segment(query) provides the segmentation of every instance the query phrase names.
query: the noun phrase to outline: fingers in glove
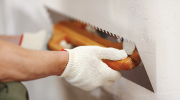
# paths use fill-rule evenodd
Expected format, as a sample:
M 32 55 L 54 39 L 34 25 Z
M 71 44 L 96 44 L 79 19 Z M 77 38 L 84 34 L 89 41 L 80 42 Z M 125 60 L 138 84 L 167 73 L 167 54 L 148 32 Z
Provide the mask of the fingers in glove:
M 104 63 L 102 62 L 104 72 L 106 76 L 105 80 L 107 81 L 111 81 L 109 80 L 114 81 L 119 80 L 121 76 L 121 73 L 118 71 L 114 70 L 109 67 Z
M 125 50 L 120 50 L 113 48 L 102 48 L 101 52 L 99 52 L 100 54 L 99 55 L 100 59 L 104 59 L 113 60 L 121 60 L 127 58 L 127 52 L 126 54 Z
M 105 85 L 106 86 L 111 85 L 116 81 L 110 81 L 112 80 L 108 81 Z

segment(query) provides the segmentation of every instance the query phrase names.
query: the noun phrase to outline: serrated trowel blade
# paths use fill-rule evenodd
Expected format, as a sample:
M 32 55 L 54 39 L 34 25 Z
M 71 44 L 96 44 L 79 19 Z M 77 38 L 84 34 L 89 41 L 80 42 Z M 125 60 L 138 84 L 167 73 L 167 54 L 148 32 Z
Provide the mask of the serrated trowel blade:
M 145 68 L 143 63 L 141 62 L 140 64 L 133 69 L 131 70 L 125 71 L 127 70 L 122 70 L 120 71 L 122 75 L 122 76 L 131 81 L 153 92 L 154 92 L 154 90 L 151 83 Z M 72 20 L 77 20 L 77 21 L 86 23 L 86 22 L 73 18 L 69 16 L 67 16 L 61 13 L 62 12 L 55 11 L 50 8 L 46 7 L 48 12 L 50 15 L 52 22 L 53 23 L 55 24 L 56 23 L 60 21 L 61 20 L 67 19 L 69 20 L 74 19 Z M 114 40 L 118 40 L 116 39 L 121 37 L 118 36 L 113 34 L 108 32 L 109 31 L 101 30 L 101 28 L 93 27 L 96 29 L 100 29 L 97 31 L 103 31 L 100 33 L 103 33 L 105 35 L 110 35 L 110 37 L 112 37 L 113 35 L 114 38 L 108 38 L 108 40 L 112 40 L 114 43 Z M 100 36 L 106 39 L 107 36 L 103 37 L 105 36 Z
M 150 81 L 147 73 L 143 63 L 141 62 L 139 65 L 131 70 L 125 71 L 127 70 L 122 70 L 120 71 L 122 75 L 122 76 L 131 81 L 143 87 L 144 87 L 149 90 L 153 92 L 154 92 L 154 90 Z

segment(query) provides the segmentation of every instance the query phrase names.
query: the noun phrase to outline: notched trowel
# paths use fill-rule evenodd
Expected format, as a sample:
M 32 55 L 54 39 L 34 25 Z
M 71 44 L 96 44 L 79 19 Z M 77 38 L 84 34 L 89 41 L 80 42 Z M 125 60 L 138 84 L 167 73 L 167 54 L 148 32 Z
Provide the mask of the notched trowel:
M 124 59 L 124 61 L 120 60 L 122 61 L 112 61 L 106 60 L 109 62 L 104 62 L 113 69 L 116 70 L 120 70 L 120 71 L 122 75 L 122 76 L 131 81 L 137 84 L 142 86 L 151 91 L 154 92 L 153 88 L 150 81 L 146 71 L 140 57 L 140 55 L 139 55 L 136 47 L 135 44 L 134 44 L 130 42 L 124 41 L 122 37 L 121 41 L 123 42 L 122 48 L 126 51 L 127 55 L 128 53 L 128 58 Z
M 133 59 L 135 64 L 136 68 L 135 66 L 132 70 L 125 71 L 127 70 L 121 70 L 121 73 L 123 77 L 127 78 L 127 79 L 132 81 L 137 84 L 142 86 L 151 91 L 154 92 L 154 90 L 148 76 L 143 63 L 142 64 L 142 60 L 140 63 L 136 61 L 141 58 L 135 57 L 136 59 L 132 58 L 132 61 Z M 133 53 L 134 52 L 138 52 L 135 50 L 137 50 L 134 44 L 124 41 L 123 44 L 123 48 L 127 53 L 130 57 Z
M 93 31 L 95 32 L 93 32 L 87 31 L 85 28 L 86 24 L 80 22 L 83 22 L 77 20 L 78 22 L 72 20 L 73 17 L 67 17 L 58 12 L 52 10 L 48 8 L 48 11 L 52 20 L 52 21 L 55 25 L 54 26 L 54 32 L 53 36 L 50 41 L 49 46 L 51 50 L 56 50 L 60 49 L 59 43 L 64 37 L 64 40 L 67 40 L 67 42 L 72 42 L 70 43 L 77 45 L 75 46 L 82 45 L 97 45 L 101 46 L 119 48 L 124 49 L 127 53 L 128 54 L 128 58 L 127 58 L 122 61 L 115 61 L 103 60 L 105 63 L 113 69 L 122 71 L 121 72 L 122 76 L 131 81 L 153 92 L 154 92 L 153 88 L 150 81 L 144 66 L 142 62 L 138 53 L 137 49 L 133 43 L 127 41 L 122 38 L 121 39 L 119 38 L 120 42 L 119 40 L 120 43 L 111 43 L 109 37 L 114 37 L 112 38 L 111 39 L 112 40 L 117 40 L 118 36 L 108 32 L 104 32 L 99 28 L 95 27 Z M 63 19 L 62 18 L 67 20 L 68 18 L 69 20 L 70 21 L 58 22 Z M 98 36 L 96 36 L 92 33 L 98 33 Z M 86 42 L 80 41 L 84 39 Z M 83 34 L 85 35 L 85 37 L 80 35 Z M 90 40 L 96 40 L 95 42 Z M 61 35 L 58 34 L 62 33 L 61 34 Z M 93 44 L 88 44 L 91 43 Z

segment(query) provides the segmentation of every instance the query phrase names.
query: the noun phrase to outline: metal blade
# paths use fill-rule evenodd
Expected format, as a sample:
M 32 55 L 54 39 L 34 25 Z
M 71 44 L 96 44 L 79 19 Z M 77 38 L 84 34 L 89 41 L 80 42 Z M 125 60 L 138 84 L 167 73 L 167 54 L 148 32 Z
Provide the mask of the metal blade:
M 149 90 L 153 92 L 154 92 L 154 90 L 151 83 L 146 71 L 146 70 L 142 62 L 140 64 L 133 69 L 131 70 L 127 70 L 129 71 L 122 70 L 120 71 L 122 75 L 122 76 L 131 81 L 143 87 L 144 87 Z M 56 11 L 49 9 L 51 8 L 47 8 L 47 10 L 49 13 L 53 23 L 55 24 L 56 23 L 60 21 L 61 20 L 66 19 L 67 21 L 67 19 L 71 20 L 72 17 L 67 16 L 62 14 L 63 13 L 57 12 Z M 101 30 L 101 29 L 97 27 L 92 27 L 94 28 L 99 32 L 99 36 L 101 36 L 101 37 L 113 42 L 118 42 L 117 40 L 119 39 L 116 39 L 121 37 L 118 36 L 113 34 L 108 32 L 109 31 Z M 77 21 L 79 21 L 78 19 Z M 82 22 L 81 20 L 80 22 Z M 74 18 L 73 19 L 74 21 Z M 100 30 L 97 30 L 98 29 Z
M 127 70 L 122 70 L 120 71 L 122 75 L 122 76 L 131 81 L 143 87 L 144 87 L 149 90 L 153 92 L 154 92 L 154 90 L 152 86 L 148 76 L 145 68 L 142 62 L 141 61 L 140 65 L 139 65 L 133 69 L 131 70 L 125 71 Z

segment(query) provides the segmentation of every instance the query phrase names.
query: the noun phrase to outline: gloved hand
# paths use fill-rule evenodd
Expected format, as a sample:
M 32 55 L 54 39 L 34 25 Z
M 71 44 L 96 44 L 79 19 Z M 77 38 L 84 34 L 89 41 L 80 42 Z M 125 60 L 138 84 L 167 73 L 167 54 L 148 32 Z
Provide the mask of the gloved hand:
M 82 46 L 72 49 L 67 49 L 67 52 L 69 52 L 69 61 L 64 71 L 61 75 L 60 77 L 64 77 L 69 83 L 84 90 L 88 91 L 100 86 L 107 85 L 109 85 L 113 83 L 121 77 L 121 75 L 119 71 L 116 71 L 107 66 L 104 62 L 101 61 L 101 59 L 117 60 L 121 60 L 126 58 L 127 56 L 126 52 L 124 50 L 120 50 L 112 48 L 107 48 L 96 46 Z

